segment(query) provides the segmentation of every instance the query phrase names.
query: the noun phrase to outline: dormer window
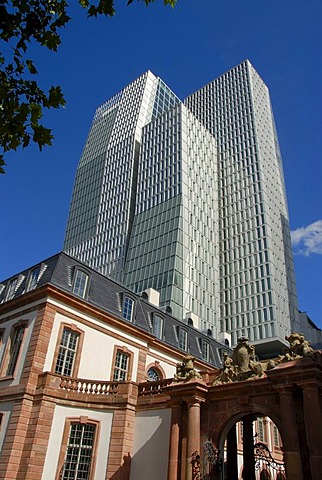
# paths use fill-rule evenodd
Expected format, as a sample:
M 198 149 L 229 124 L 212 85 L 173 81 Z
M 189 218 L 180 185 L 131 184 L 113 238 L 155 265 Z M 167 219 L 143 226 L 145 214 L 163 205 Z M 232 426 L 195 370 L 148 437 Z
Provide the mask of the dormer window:
M 36 288 L 38 282 L 40 271 L 40 267 L 36 267 L 31 271 L 28 283 L 27 291 L 30 291 Z
M 122 313 L 122 317 L 126 320 L 130 322 L 132 321 L 133 313 L 134 302 L 132 298 L 125 296 L 124 295 Z
M 75 278 L 73 288 L 73 293 L 78 296 L 84 299 L 87 293 L 87 292 L 89 280 L 89 275 L 85 272 L 83 270 L 79 270 L 77 269 L 75 274 Z
M 209 353 L 210 349 L 210 345 L 209 344 L 205 339 L 201 339 L 200 344 L 201 353 L 202 359 L 208 362 L 209 362 L 210 358 L 210 354 Z
M 184 329 L 180 327 L 178 329 L 178 342 L 179 348 L 185 351 L 187 351 L 187 331 Z
M 160 339 L 162 338 L 163 326 L 163 318 L 158 315 L 154 314 L 153 314 L 151 322 L 152 324 L 152 332 L 156 337 Z
M 14 297 L 17 286 L 18 281 L 18 277 L 17 277 L 10 281 L 10 282 L 7 287 L 6 298 L 6 302 Z

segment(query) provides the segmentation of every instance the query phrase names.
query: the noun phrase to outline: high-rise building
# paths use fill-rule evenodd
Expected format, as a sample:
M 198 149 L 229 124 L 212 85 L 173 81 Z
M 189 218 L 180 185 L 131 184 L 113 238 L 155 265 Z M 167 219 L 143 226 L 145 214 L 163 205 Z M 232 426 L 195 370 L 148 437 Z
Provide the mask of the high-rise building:
M 298 329 L 298 314 L 283 170 L 268 89 L 250 63 L 245 61 L 187 98 L 184 104 L 161 80 L 148 71 L 103 105 L 97 111 L 78 167 L 64 245 L 64 250 L 105 274 L 124 283 L 138 293 L 152 287 L 160 292 L 160 304 L 178 318 L 192 322 L 200 329 L 211 330 L 213 335 L 231 334 L 232 345 L 237 344 L 237 338 L 244 335 L 260 345 L 263 339 L 270 339 L 271 349 L 278 349 L 291 329 Z
M 220 300 L 221 331 L 232 332 L 232 343 L 236 344 L 238 336 L 244 334 L 254 341 L 269 338 L 283 339 L 290 329 L 299 330 L 298 311 L 294 269 L 282 162 L 268 88 L 249 61 L 245 61 L 188 97 L 185 103 L 197 117 L 215 137 L 218 145 L 219 160 L 218 165 Z

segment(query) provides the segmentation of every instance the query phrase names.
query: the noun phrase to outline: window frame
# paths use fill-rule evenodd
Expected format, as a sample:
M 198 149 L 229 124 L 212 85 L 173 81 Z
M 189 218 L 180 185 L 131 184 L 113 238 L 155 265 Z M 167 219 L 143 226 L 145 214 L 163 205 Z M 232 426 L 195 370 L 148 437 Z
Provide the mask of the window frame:
M 164 318 L 160 315 L 157 313 L 153 313 L 151 319 L 151 325 L 152 333 L 156 338 L 161 339 L 163 338 L 164 320 Z M 159 329 L 160 331 L 160 335 L 157 334 L 155 330 L 155 320 L 158 319 L 160 320 L 160 325 Z
M 131 351 L 125 346 L 119 346 L 115 345 L 114 347 L 112 360 L 110 381 L 115 382 L 126 381 L 131 381 L 132 377 L 133 365 L 133 359 L 134 355 L 132 351 Z M 119 353 L 125 355 L 128 357 L 128 362 L 127 366 L 126 379 L 124 380 L 115 380 L 114 378 L 115 374 L 115 370 L 119 367 L 116 367 L 116 361 L 118 352 Z
M 73 278 L 72 289 L 72 293 L 76 295 L 77 297 L 82 298 L 87 298 L 90 284 L 91 276 L 89 272 L 82 268 L 81 268 L 76 267 L 74 273 Z M 85 284 L 82 290 L 82 294 L 79 293 L 79 291 L 75 292 L 77 280 L 78 273 L 86 276 L 86 279 Z M 78 290 L 80 290 L 79 288 L 78 286 Z
M 3 356 L 1 370 L 1 379 L 14 378 L 16 374 L 18 366 L 20 362 L 26 335 L 26 331 L 29 323 L 27 320 L 20 320 L 11 326 L 9 335 L 6 344 Z M 16 333 L 19 328 L 23 328 L 22 336 L 20 342 L 18 351 L 15 356 L 14 367 L 11 373 L 8 373 L 8 369 L 10 365 L 12 357 L 11 356 L 12 345 Z M 2 343 L 4 336 L 4 329 L 1 329 L 2 336 L 1 341 Z
M 199 345 L 202 360 L 208 363 L 210 363 L 210 342 L 203 338 L 200 338 Z M 207 346 L 207 350 L 206 359 L 204 355 L 204 350 L 203 350 L 206 345 Z
M 27 285 L 26 292 L 32 291 L 33 290 L 37 287 L 40 276 L 41 268 L 42 267 L 38 266 L 36 267 L 35 267 L 30 271 L 29 276 L 27 281 Z M 38 272 L 35 278 L 34 274 L 36 272 Z M 32 283 L 33 281 L 33 285 Z
M 156 361 L 151 363 L 146 366 L 146 381 L 153 381 L 148 378 L 148 373 L 150 369 L 151 369 L 155 370 L 158 374 L 159 376 L 159 380 L 157 381 L 161 381 L 165 379 L 166 377 L 165 371 L 164 370 L 161 366 L 159 361 Z
M 188 352 L 188 333 L 187 329 L 183 328 L 182 326 L 178 326 L 177 329 L 177 333 L 178 345 L 179 349 L 183 351 Z M 185 335 L 185 347 L 184 349 L 181 345 L 181 339 L 180 335 L 182 331 Z
M 15 277 L 9 281 L 6 287 L 6 289 L 4 301 L 8 301 L 14 298 L 18 285 L 18 277 L 19 276 Z M 14 287 L 12 291 L 12 286 L 14 283 Z
M 134 315 L 135 304 L 135 300 L 129 295 L 123 295 L 122 302 L 122 318 L 130 323 L 133 323 Z M 128 310 L 128 306 L 126 304 L 127 300 L 131 302 L 131 309 L 130 316 L 128 319 L 128 314 L 125 312 Z
M 65 422 L 61 444 L 60 449 L 58 460 L 57 469 L 55 480 L 62 480 L 63 469 L 66 459 L 68 449 L 71 430 L 72 424 L 79 423 L 77 424 L 86 425 L 90 424 L 95 426 L 95 431 L 93 443 L 92 448 L 92 452 L 90 465 L 88 477 L 88 480 L 94 479 L 97 460 L 97 456 L 101 425 L 100 421 L 90 418 L 86 416 L 81 416 L 79 417 L 69 417 L 65 418 Z
M 64 376 L 71 378 L 77 378 L 79 369 L 81 355 L 83 346 L 84 336 L 84 331 L 80 329 L 77 325 L 61 322 L 58 333 L 57 338 L 55 350 L 52 365 L 52 372 L 57 375 Z M 63 336 L 64 329 L 70 330 L 72 332 L 78 334 L 78 339 L 74 357 L 71 375 L 67 375 L 56 373 L 56 368 Z

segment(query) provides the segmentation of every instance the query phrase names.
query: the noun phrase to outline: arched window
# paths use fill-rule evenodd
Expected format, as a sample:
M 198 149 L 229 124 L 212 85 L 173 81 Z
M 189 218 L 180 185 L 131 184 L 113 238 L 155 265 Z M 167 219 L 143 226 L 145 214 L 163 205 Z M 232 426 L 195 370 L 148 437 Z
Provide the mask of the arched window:
M 147 380 L 150 381 L 157 381 L 161 379 L 160 374 L 160 373 L 156 368 L 152 367 L 148 369 L 147 374 Z

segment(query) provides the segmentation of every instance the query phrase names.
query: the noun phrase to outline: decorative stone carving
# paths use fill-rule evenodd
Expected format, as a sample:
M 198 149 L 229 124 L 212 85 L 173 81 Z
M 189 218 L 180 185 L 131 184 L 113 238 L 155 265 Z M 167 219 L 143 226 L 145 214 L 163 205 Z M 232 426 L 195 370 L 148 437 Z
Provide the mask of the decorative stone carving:
M 309 357 L 314 359 L 314 353 L 312 348 L 302 333 L 293 332 L 285 339 L 290 343 L 290 347 L 277 357 L 268 361 L 256 361 L 255 347 L 250 345 L 247 338 L 240 338 L 231 356 L 224 352 L 223 364 L 223 368 L 215 380 L 213 384 L 217 385 L 239 381 L 256 379 L 261 377 L 265 374 L 266 370 L 270 370 L 281 364 L 304 357 Z
M 196 378 L 200 379 L 202 378 L 200 374 L 195 370 L 194 365 L 195 358 L 191 355 L 187 355 L 182 362 L 177 363 L 176 368 L 176 374 L 174 375 L 174 379 L 178 381 L 191 380 L 189 379 Z
M 286 349 L 284 353 L 280 355 L 276 358 L 269 361 L 267 366 L 267 370 L 274 368 L 279 364 L 309 356 L 313 358 L 313 350 L 311 346 L 309 341 L 307 341 L 302 333 L 292 332 L 289 336 L 284 338 L 290 343 L 290 347 Z
M 224 352 L 223 368 L 222 373 L 214 380 L 214 385 L 252 379 L 261 377 L 265 373 L 262 364 L 258 361 L 256 359 L 254 346 L 250 345 L 247 338 L 241 337 L 238 341 L 237 345 L 234 350 L 231 356 Z
M 192 473 L 192 480 L 199 480 L 201 479 L 200 460 L 200 456 L 196 450 L 192 455 L 191 457 Z

